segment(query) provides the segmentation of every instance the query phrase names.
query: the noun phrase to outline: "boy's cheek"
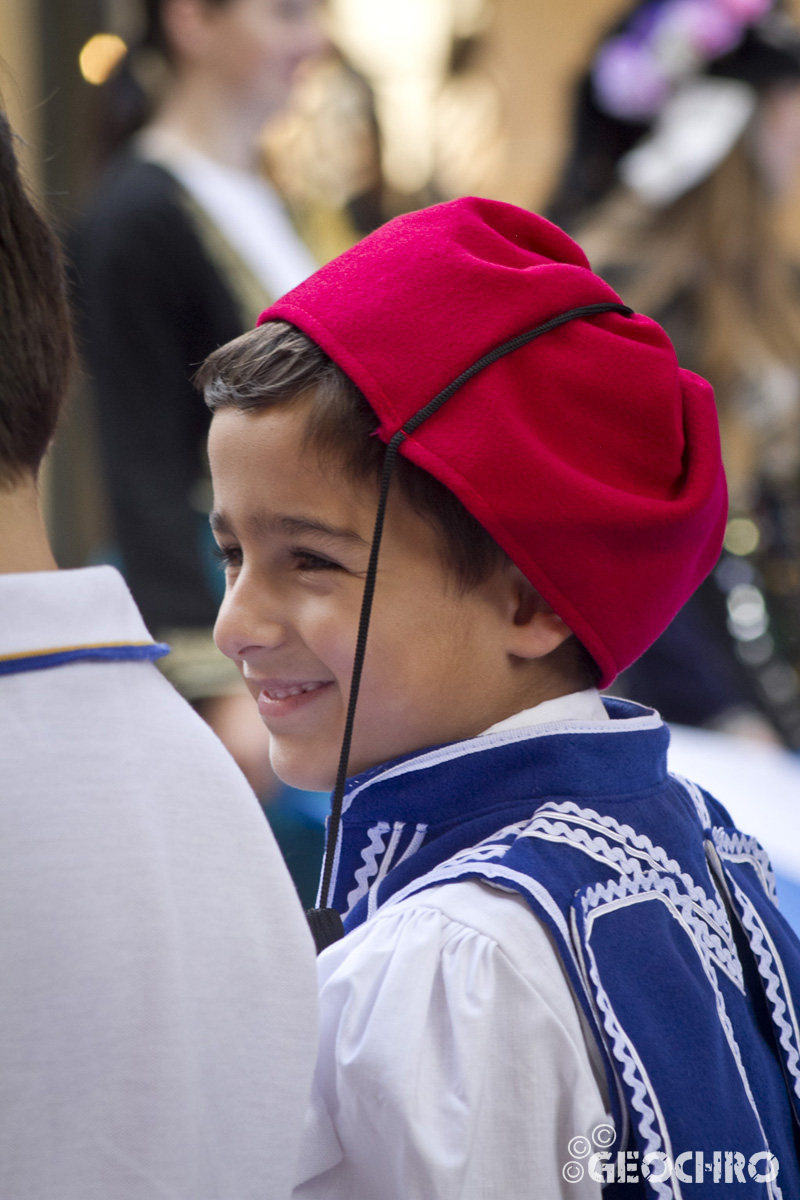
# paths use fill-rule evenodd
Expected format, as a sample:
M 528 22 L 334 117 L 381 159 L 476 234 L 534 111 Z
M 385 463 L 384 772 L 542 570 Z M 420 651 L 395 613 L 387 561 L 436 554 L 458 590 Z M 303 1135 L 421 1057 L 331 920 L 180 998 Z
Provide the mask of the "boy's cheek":
M 244 665 L 240 660 L 235 660 L 235 664 L 254 702 L 257 702 L 260 689 L 257 684 L 248 679 L 245 674 Z

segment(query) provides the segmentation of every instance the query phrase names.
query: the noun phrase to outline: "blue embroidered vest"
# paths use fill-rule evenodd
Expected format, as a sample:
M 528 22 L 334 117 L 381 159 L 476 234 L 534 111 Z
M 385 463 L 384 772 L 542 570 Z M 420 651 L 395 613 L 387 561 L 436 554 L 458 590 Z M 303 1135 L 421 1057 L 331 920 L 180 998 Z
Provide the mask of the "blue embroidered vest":
M 626 702 L 606 699 L 611 722 L 561 723 L 506 731 L 436 748 L 381 766 L 348 781 L 334 877 L 334 902 L 350 931 L 384 905 L 449 881 L 475 879 L 519 893 L 550 931 L 605 1066 L 617 1138 L 600 1133 L 591 1149 L 608 1197 L 718 1197 L 727 1183 L 736 1197 L 800 1198 L 796 1140 L 800 1126 L 800 945 L 776 907 L 773 877 L 767 856 L 755 840 L 737 831 L 723 807 L 696 786 L 667 773 L 668 732 L 656 714 Z

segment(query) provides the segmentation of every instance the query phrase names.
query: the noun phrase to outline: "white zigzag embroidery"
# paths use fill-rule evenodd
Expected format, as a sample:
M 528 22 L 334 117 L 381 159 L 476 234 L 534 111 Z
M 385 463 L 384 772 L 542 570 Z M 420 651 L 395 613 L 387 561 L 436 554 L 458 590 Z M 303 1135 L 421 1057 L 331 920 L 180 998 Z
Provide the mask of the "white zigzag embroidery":
M 704 830 L 708 829 L 710 825 L 710 817 L 706 803 L 701 791 L 697 785 L 681 776 L 671 772 L 671 777 L 677 782 L 686 790 L 693 802 Z
M 705 892 L 688 873 L 681 871 L 680 865 L 644 835 L 608 816 L 602 817 L 594 810 L 582 808 L 571 802 L 543 804 L 521 836 L 541 837 L 547 840 L 564 841 L 627 876 L 637 876 L 643 874 L 642 863 L 646 862 L 657 871 L 665 872 L 681 880 L 690 897 L 695 916 L 708 927 L 702 932 L 693 917 L 692 923 L 701 945 L 717 962 L 739 989 L 743 990 L 743 979 L 727 915 L 723 906 Z M 550 820 L 550 813 L 559 815 L 560 820 Z M 611 846 L 608 837 L 622 844 Z
M 377 891 L 392 865 L 396 850 L 405 826 L 405 822 L 395 822 L 393 826 L 386 822 L 379 822 L 368 831 L 369 845 L 362 850 L 361 855 L 364 865 L 355 871 L 356 886 L 347 896 L 348 913 L 362 897 L 369 893 L 369 916 L 373 916 L 377 906 Z M 417 852 L 424 840 L 428 828 L 428 824 L 418 823 L 410 841 L 398 863 L 402 862 Z M 387 850 L 383 838 L 392 828 L 392 836 Z M 378 855 L 383 856 L 378 866 Z M 375 882 L 369 883 L 376 875 Z
M 612 1039 L 614 1055 L 622 1065 L 624 1078 L 633 1091 L 632 1104 L 641 1117 L 639 1127 L 640 1135 L 648 1141 L 648 1150 L 653 1140 L 659 1149 L 660 1137 L 653 1128 L 653 1121 L 659 1118 L 667 1154 L 672 1157 L 664 1120 L 643 1066 L 635 1057 L 635 1052 L 617 1018 L 601 982 L 590 940 L 592 923 L 597 916 L 608 910 L 630 902 L 635 897 L 644 900 L 649 896 L 666 896 L 684 926 L 692 937 L 687 925 L 697 928 L 689 898 L 678 891 L 674 880 L 648 872 L 588 888 L 582 899 L 586 930 L 584 945 L 591 958 L 590 974 L 595 986 L 598 1003 L 604 1015 L 604 1026 Z M 719 1018 L 752 1110 L 759 1125 L 765 1150 L 770 1148 L 742 1060 L 741 1055 L 712 963 L 706 955 L 698 952 L 707 979 L 713 988 Z M 782 1192 L 777 1183 L 768 1182 L 768 1191 L 773 1200 L 782 1200 Z M 660 1190 L 655 1180 L 651 1184 L 664 1199 L 680 1195 L 680 1191 Z
M 495 832 L 481 842 L 456 853 L 440 866 L 445 866 L 449 869 L 468 863 L 480 863 L 502 858 L 516 839 L 527 827 L 529 823 L 529 818 L 524 819 Z
M 780 1031 L 780 1042 L 786 1054 L 786 1066 L 792 1077 L 794 1092 L 800 1099 L 800 1035 L 797 1018 L 779 954 L 752 903 L 735 881 L 731 879 L 738 902 L 742 910 L 742 918 L 754 954 L 757 960 L 759 973 L 767 984 L 766 993 L 771 1006 L 774 1020 Z
M 670 1159 L 674 1158 L 664 1118 L 645 1070 L 624 1030 L 618 1020 L 600 978 L 588 931 L 582 945 L 589 958 L 589 973 L 593 989 L 602 1017 L 602 1023 L 611 1042 L 611 1051 L 621 1066 L 622 1078 L 631 1090 L 631 1107 L 639 1114 L 638 1131 L 642 1144 L 642 1155 L 665 1148 L 664 1152 Z M 622 893 L 626 887 L 637 887 L 645 876 L 608 883 L 607 888 L 591 889 L 583 899 L 584 918 L 596 898 L 606 901 L 616 888 Z M 676 1181 L 674 1185 L 651 1178 L 648 1182 L 660 1200 L 674 1200 L 682 1194 Z M 657 1118 L 659 1123 L 658 1132 L 652 1127 Z
M 374 882 L 369 889 L 368 910 L 367 915 L 368 919 L 373 916 L 377 908 L 377 902 L 378 890 L 387 873 L 391 867 L 405 824 L 404 822 L 396 821 L 393 826 L 392 835 L 387 849 L 383 856 L 377 875 Z
M 708 975 L 715 966 L 723 970 L 740 991 L 744 994 L 744 983 L 741 965 L 737 955 L 721 944 L 719 939 L 709 928 L 691 897 L 678 889 L 675 879 L 652 870 L 608 882 L 589 889 L 583 903 L 585 912 L 598 907 L 601 903 L 657 891 L 667 897 L 695 947 Z
M 412 838 L 403 854 L 399 860 L 397 866 L 415 854 L 422 844 L 427 833 L 428 827 L 428 823 L 418 823 Z
M 388 822 L 380 821 L 368 831 L 369 844 L 361 850 L 361 856 L 364 865 L 355 871 L 356 887 L 351 890 L 347 897 L 348 914 L 361 897 L 367 894 L 369 887 L 369 881 L 378 873 L 377 855 L 385 850 L 384 836 L 388 833 L 391 827 Z
M 714 842 L 722 858 L 736 862 L 749 861 L 756 871 L 765 891 L 777 908 L 778 905 L 775 880 L 768 855 L 755 838 L 738 832 L 732 832 L 715 826 L 712 832 Z

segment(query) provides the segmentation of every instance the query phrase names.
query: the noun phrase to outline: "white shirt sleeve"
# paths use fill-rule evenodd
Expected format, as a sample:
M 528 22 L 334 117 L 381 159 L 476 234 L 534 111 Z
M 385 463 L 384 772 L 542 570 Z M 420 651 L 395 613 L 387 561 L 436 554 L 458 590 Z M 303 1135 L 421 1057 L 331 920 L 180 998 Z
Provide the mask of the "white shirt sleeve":
M 602 1185 L 589 1179 L 582 1161 L 583 1181 L 569 1182 L 562 1177 L 571 1139 L 610 1122 L 601 1074 L 590 1058 L 575 1000 L 547 931 L 521 899 L 472 881 L 436 888 L 389 907 L 320 956 L 321 1038 L 314 1093 L 301 1150 L 296 1200 L 476 1200 L 495 1196 L 504 1200 L 599 1200 Z

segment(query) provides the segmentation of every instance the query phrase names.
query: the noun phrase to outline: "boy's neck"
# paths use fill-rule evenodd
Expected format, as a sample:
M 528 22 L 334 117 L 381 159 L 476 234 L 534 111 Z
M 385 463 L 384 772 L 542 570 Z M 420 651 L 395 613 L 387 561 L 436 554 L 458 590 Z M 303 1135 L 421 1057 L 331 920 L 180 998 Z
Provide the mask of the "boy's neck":
M 36 480 L 31 476 L 26 476 L 23 480 L 6 489 L 0 488 L 0 574 L 49 571 L 58 569 L 49 544 L 41 508 Z

